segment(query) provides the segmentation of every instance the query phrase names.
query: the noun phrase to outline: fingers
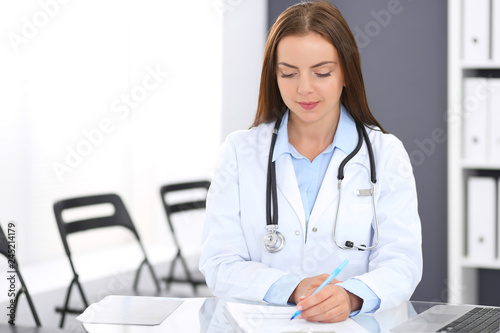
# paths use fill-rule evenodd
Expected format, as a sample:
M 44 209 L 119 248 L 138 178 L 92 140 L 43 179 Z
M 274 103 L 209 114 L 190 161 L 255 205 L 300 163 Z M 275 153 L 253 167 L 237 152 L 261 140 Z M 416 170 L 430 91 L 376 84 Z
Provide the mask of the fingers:
M 306 297 L 311 295 L 323 282 L 328 276 L 328 274 L 324 274 L 316 276 L 310 278 L 306 278 L 302 280 L 290 296 L 289 301 L 296 303 L 300 302 L 299 297 L 304 296 Z M 339 280 L 333 280 L 337 282 Z
M 306 278 L 302 280 L 290 296 L 288 301 L 297 304 L 306 297 L 312 295 L 317 288 L 322 284 L 329 275 L 327 274 L 324 274 L 316 276 L 310 278 Z M 335 278 L 330 284 L 335 284 L 341 282 Z
M 349 297 L 346 290 L 332 284 L 327 286 L 317 293 L 308 297 L 303 297 L 299 298 L 299 302 L 297 305 L 297 310 L 302 310 L 301 318 L 311 321 L 330 322 L 337 322 L 345 320 L 349 317 L 351 307 Z

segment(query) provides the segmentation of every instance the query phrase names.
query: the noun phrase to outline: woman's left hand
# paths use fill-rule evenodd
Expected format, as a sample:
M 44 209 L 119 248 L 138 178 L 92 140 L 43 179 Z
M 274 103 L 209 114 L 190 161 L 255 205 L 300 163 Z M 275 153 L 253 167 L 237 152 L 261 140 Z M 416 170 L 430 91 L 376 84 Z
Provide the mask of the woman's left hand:
M 351 312 L 360 309 L 363 301 L 357 296 L 349 292 L 343 288 L 334 284 L 329 284 L 314 295 L 300 297 L 297 305 L 297 309 L 302 311 L 300 318 L 310 321 L 331 323 L 346 320 Z

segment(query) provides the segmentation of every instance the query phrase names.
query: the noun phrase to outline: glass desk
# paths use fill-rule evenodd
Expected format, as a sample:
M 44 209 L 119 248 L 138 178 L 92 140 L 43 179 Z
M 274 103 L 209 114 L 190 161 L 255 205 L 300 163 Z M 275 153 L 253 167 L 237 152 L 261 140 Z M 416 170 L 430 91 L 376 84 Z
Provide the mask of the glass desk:
M 192 332 L 227 333 L 235 331 L 226 317 L 224 307 L 228 301 L 252 304 L 257 304 L 235 299 L 226 299 L 210 297 L 208 298 L 185 298 L 183 303 L 168 317 L 159 325 L 154 326 L 95 324 L 86 323 L 82 324 L 89 333 L 98 333 L 102 332 L 113 333 L 121 333 L 186 332 Z M 361 315 L 352 318 L 369 332 L 390 332 L 390 329 L 426 310 L 438 304 L 444 303 L 420 302 L 410 301 L 412 302 L 405 302 L 394 308 L 384 311 L 380 311 L 373 315 Z

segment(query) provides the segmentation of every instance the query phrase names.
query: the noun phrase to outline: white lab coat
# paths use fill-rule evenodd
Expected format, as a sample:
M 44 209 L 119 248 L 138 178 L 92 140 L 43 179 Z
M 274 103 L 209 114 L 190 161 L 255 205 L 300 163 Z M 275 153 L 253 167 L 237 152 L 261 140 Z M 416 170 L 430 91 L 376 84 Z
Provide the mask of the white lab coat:
M 263 245 L 263 237 L 266 232 L 266 183 L 269 149 L 274 122 L 231 134 L 222 145 L 217 167 L 208 196 L 200 266 L 209 287 L 216 296 L 240 298 L 261 301 L 272 284 L 284 275 L 294 274 L 304 278 L 325 273 L 329 274 L 346 258 L 350 262 L 337 278 L 342 281 L 355 277 L 365 283 L 381 300 L 380 309 L 392 307 L 409 298 L 420 280 L 422 273 L 421 228 L 417 207 L 416 187 L 409 158 L 401 142 L 393 135 L 367 129 L 374 150 L 377 178 L 375 199 L 380 239 L 377 247 L 371 251 L 342 250 L 333 242 L 333 231 L 339 191 L 337 178 L 338 166 L 346 156 L 340 149 L 336 149 L 325 175 L 309 220 L 307 239 L 305 243 L 305 215 L 290 154 L 282 154 L 276 162 L 279 216 L 279 231 L 284 235 L 286 243 L 282 251 L 270 254 Z M 350 240 L 357 244 L 371 245 L 374 241 L 374 223 L 371 196 L 355 196 L 355 190 L 370 188 L 369 158 L 365 143 L 360 150 L 346 165 L 338 222 L 337 239 L 341 245 Z

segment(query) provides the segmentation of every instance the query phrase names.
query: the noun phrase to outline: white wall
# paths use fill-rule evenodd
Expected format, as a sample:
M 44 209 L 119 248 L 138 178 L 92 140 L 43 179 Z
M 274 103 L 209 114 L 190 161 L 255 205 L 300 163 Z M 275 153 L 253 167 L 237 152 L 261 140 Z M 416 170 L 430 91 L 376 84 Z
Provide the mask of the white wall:
M 223 89 L 222 112 L 222 138 L 233 131 L 239 129 L 247 129 L 252 124 L 257 106 L 257 102 L 265 43 L 267 36 L 267 0 L 234 0 L 226 2 L 223 25 Z
M 163 261 L 174 253 L 159 195 L 159 187 L 165 183 L 211 177 L 219 144 L 234 129 L 249 128 L 254 116 L 267 23 L 267 0 L 219 0 L 163 1 L 158 0 L 96 1 L 41 0 L 2 3 L 0 9 L 0 82 L 0 223 L 5 230 L 8 222 L 16 223 L 17 255 L 32 294 L 68 283 L 70 273 L 52 211 L 53 201 L 69 197 L 113 191 L 123 197 L 153 262 Z M 124 261 L 116 260 L 114 270 L 135 267 L 133 252 L 119 252 L 132 241 L 127 232 L 113 229 L 107 232 L 101 231 L 73 240 L 75 256 L 92 266 L 100 253 L 93 253 L 96 246 L 114 247 L 110 253 L 121 253 Z M 96 277 L 110 266 L 101 266 L 90 274 L 81 274 L 82 281 Z M 4 290 L 5 279 L 0 279 L 0 290 Z M 4 261 L 0 260 L 0 270 L 5 271 Z M 85 269 L 80 263 L 77 269 Z
M 22 267 L 36 266 L 65 258 L 52 210 L 53 202 L 61 198 L 107 192 L 118 193 L 124 201 L 148 250 L 158 250 L 158 258 L 165 259 L 173 249 L 160 200 L 159 187 L 168 182 L 210 177 L 216 151 L 220 143 L 221 91 L 221 58 L 222 20 L 213 4 L 204 0 L 169 2 L 155 0 L 91 1 L 81 2 L 31 1 L 0 3 L 0 73 L 0 157 L 0 224 L 5 228 L 10 220 L 16 224 L 17 255 Z M 74 256 L 92 253 L 96 245 L 125 244 L 132 240 L 126 231 L 111 230 L 105 233 L 99 231 L 81 238 L 74 236 Z M 66 275 L 64 269 L 56 275 Z

